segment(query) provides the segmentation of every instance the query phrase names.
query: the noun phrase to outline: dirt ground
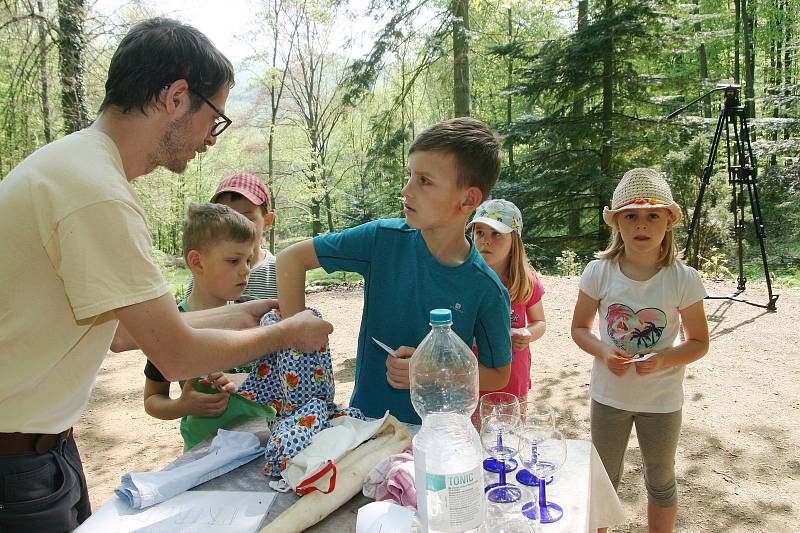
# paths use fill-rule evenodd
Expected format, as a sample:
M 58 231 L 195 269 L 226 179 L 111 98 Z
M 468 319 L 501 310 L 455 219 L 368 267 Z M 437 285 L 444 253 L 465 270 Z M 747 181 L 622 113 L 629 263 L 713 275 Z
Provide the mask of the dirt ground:
M 791 532 L 800 530 L 800 353 L 796 327 L 800 327 L 800 289 L 782 289 L 775 314 L 753 306 L 722 300 L 705 301 L 711 335 L 709 355 L 688 367 L 683 429 L 678 451 L 679 531 Z M 147 416 L 142 407 L 143 368 L 145 360 L 140 351 L 108 355 L 100 371 L 89 405 L 75 431 L 84 462 L 94 509 L 111 498 L 122 474 L 132 471 L 158 470 L 178 456 L 183 448 L 177 421 L 160 421 Z M 589 438 L 588 411 L 588 387 L 591 358 L 577 349 L 568 335 L 578 279 L 544 276 L 547 334 L 533 345 L 533 395 L 548 401 L 557 410 L 560 427 L 570 438 Z M 332 338 L 337 402 L 346 403 L 352 391 L 356 341 L 361 315 L 362 297 L 360 289 L 310 294 L 308 301 L 336 326 Z M 638 445 L 633 437 L 629 445 L 620 494 L 629 522 L 614 531 L 631 532 L 646 531 L 645 496 Z M 731 283 L 708 283 L 706 288 L 711 295 L 727 295 L 734 289 Z M 745 296 L 760 303 L 766 302 L 766 290 L 751 282 Z

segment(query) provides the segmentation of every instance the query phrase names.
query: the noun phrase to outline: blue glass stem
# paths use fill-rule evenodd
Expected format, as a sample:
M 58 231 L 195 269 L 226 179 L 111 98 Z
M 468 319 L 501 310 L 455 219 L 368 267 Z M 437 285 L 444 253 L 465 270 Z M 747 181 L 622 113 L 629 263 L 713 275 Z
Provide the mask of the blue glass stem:
M 547 508 L 546 489 L 546 483 L 543 478 L 539 478 L 539 505 L 540 509 Z
M 506 476 L 505 463 L 504 459 L 500 459 L 500 463 L 499 482 L 502 486 L 506 484 Z M 502 432 L 503 431 L 499 431 L 497 435 L 497 444 L 498 450 L 503 451 Z

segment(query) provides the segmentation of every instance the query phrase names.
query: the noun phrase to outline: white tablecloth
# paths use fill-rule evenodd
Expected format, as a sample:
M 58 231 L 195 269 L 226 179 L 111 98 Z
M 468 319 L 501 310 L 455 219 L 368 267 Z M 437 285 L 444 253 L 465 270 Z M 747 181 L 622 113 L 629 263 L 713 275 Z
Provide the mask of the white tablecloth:
M 553 483 L 547 486 L 547 498 L 564 508 L 564 517 L 556 523 L 542 525 L 545 533 L 558 532 L 573 533 L 585 531 L 594 531 L 599 527 L 611 526 L 624 522 L 624 515 L 618 498 L 603 467 L 600 459 L 590 441 L 569 440 L 566 463 L 556 474 Z M 215 490 L 272 492 L 267 483 L 270 479 L 262 474 L 263 460 L 257 459 L 228 473 L 198 486 L 191 490 Z M 321 533 L 340 533 L 355 532 L 356 515 L 359 508 L 372 500 L 359 494 L 324 520 L 306 531 Z M 270 522 L 299 498 L 293 493 L 279 494 L 262 523 L 262 527 Z M 228 428 L 237 431 L 249 431 L 257 435 L 263 446 L 268 436 L 264 419 L 251 419 Z M 205 454 L 209 445 L 210 440 L 198 445 L 189 452 L 176 459 L 167 469 L 197 459 Z M 533 491 L 534 496 L 538 498 L 538 491 Z
M 568 440 L 566 462 L 555 475 L 553 482 L 546 487 L 546 499 L 561 506 L 564 511 L 563 519 L 550 524 L 543 524 L 542 528 L 545 533 L 555 532 L 574 533 L 572 532 L 594 531 L 598 528 L 622 524 L 625 518 L 620 502 L 606 473 L 600 458 L 591 442 L 583 440 Z M 507 481 L 516 483 L 515 472 L 507 474 Z M 534 498 L 538 499 L 538 488 L 530 487 Z M 493 481 L 498 477 L 494 473 Z

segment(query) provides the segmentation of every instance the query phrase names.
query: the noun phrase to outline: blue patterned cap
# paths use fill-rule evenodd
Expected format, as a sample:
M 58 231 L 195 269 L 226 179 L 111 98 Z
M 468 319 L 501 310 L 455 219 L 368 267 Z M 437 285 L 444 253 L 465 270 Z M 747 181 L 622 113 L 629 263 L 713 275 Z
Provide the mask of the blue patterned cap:
M 483 223 L 504 234 L 516 231 L 521 237 L 523 224 L 520 210 L 512 202 L 502 199 L 491 199 L 481 204 L 476 210 L 473 218 L 468 225 L 468 228 L 477 223 Z

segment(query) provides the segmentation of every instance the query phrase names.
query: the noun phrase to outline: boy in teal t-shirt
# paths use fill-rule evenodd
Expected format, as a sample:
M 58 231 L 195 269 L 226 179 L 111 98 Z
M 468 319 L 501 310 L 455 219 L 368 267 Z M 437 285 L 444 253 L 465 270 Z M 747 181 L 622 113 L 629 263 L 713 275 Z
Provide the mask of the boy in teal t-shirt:
M 510 305 L 508 292 L 465 235 L 466 222 L 477 207 L 488 196 L 500 173 L 500 148 L 496 136 L 479 120 L 463 117 L 435 124 L 420 133 L 409 148 L 409 179 L 402 191 L 405 219 L 379 220 L 337 233 L 324 235 L 291 246 L 278 256 L 278 287 L 280 306 L 285 317 L 304 309 L 305 271 L 322 266 L 327 272 L 342 271 L 358 272 L 365 277 L 365 297 L 357 350 L 355 383 L 350 405 L 359 408 L 367 416 L 379 418 L 387 409 L 402 422 L 420 423 L 411 403 L 409 391 L 408 357 L 429 331 L 428 314 L 432 308 L 449 308 L 453 315 L 453 330 L 469 345 L 478 344 L 480 390 L 496 390 L 504 387 L 509 380 L 511 359 L 510 326 Z M 389 356 L 372 341 L 373 337 L 396 349 L 397 357 Z

